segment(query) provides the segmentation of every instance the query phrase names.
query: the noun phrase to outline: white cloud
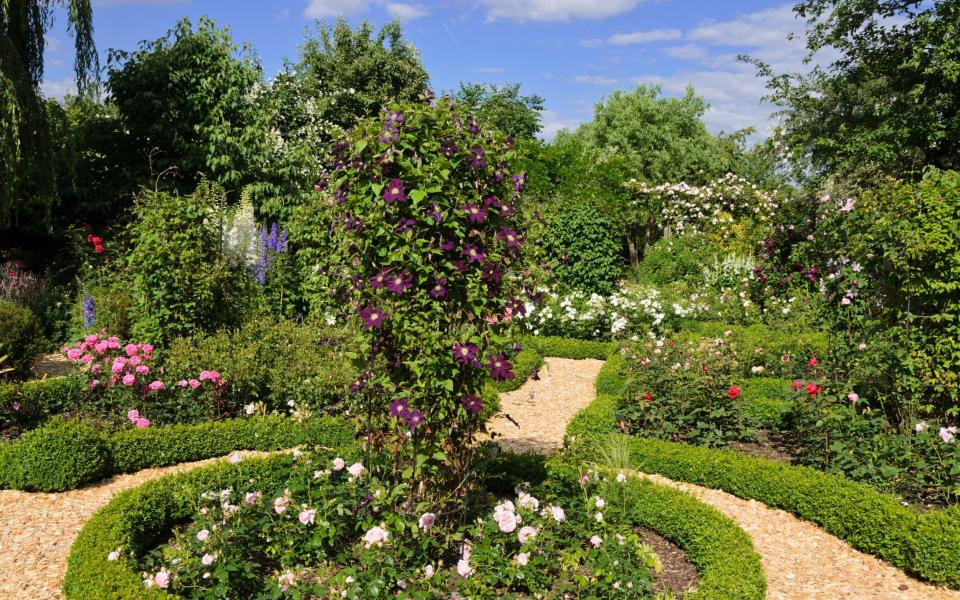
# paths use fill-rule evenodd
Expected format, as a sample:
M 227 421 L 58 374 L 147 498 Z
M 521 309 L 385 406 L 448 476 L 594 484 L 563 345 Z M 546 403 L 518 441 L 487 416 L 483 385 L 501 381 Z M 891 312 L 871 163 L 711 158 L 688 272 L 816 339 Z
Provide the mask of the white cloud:
M 590 75 L 578 75 L 574 77 L 574 81 L 577 83 L 599 85 L 613 85 L 619 83 L 619 79 L 610 78 L 602 76 Z
M 44 80 L 41 84 L 41 92 L 44 97 L 61 100 L 67 95 L 77 95 L 77 88 L 75 80 L 71 77 L 67 77 L 59 80 Z
M 541 131 L 537 136 L 546 141 L 551 141 L 560 130 L 574 130 L 584 119 L 570 118 L 550 109 L 546 109 L 542 112 Z
M 45 52 L 56 54 L 60 52 L 63 46 L 62 41 L 58 38 L 50 36 L 44 36 L 44 46 Z
M 403 21 L 410 21 L 426 15 L 427 11 L 421 6 L 408 3 L 392 2 L 386 4 L 386 10 L 392 17 L 396 17 Z
M 676 40 L 681 38 L 683 34 L 679 29 L 659 29 L 653 30 L 611 35 L 607 41 L 613 45 L 622 45 L 643 44 L 657 41 Z
M 487 20 L 492 21 L 500 19 L 506 19 L 518 21 L 566 21 L 572 19 L 601 19 L 629 12 L 644 0 L 480 0 L 480 4 L 488 8 Z
M 696 44 L 684 44 L 686 45 L 672 46 L 663 49 L 664 54 L 672 58 L 687 60 L 702 61 L 708 59 L 711 55 L 708 49 L 703 46 Z
M 579 45 L 585 47 L 592 48 L 601 47 L 604 43 L 603 39 L 598 39 L 594 38 L 595 39 L 583 39 L 578 42 Z
M 367 0 L 309 0 L 305 8 L 303 13 L 305 17 L 320 19 L 341 16 L 350 16 L 360 14 L 366 11 L 369 6 Z
M 505 69 L 501 67 L 478 67 L 472 70 L 476 72 L 481 73 L 501 73 L 505 71 Z

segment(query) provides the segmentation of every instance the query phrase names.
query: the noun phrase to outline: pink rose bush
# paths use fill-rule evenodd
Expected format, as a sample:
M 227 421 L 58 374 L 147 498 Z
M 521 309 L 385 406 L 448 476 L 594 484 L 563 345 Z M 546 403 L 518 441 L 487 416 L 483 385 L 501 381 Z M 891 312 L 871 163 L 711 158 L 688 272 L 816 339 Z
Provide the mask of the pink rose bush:
M 64 355 L 71 361 L 83 367 L 82 373 L 87 376 L 87 387 L 101 410 L 115 414 L 125 406 L 154 407 L 160 406 L 197 405 L 196 400 L 202 396 L 212 400 L 215 406 L 226 383 L 218 371 L 202 370 L 196 379 L 174 381 L 165 379 L 164 369 L 153 367 L 154 348 L 151 344 L 137 343 L 122 344 L 117 337 L 91 333 L 78 342 L 62 348 Z M 128 419 L 133 426 L 142 428 L 150 425 L 149 420 L 133 418 L 128 415 Z M 218 417 L 220 414 L 212 414 L 207 417 Z

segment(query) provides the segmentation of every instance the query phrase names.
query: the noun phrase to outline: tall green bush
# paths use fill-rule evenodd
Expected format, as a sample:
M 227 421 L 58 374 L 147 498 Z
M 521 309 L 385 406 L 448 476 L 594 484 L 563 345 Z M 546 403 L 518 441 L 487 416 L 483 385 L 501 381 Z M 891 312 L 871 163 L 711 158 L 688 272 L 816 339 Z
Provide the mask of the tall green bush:
M 622 274 L 623 264 L 621 241 L 622 236 L 614 222 L 595 206 L 589 203 L 564 205 L 551 219 L 542 239 L 542 249 L 559 281 L 588 293 L 609 294 L 613 292 L 616 283 Z
M 7 375 L 19 378 L 25 378 L 29 376 L 34 362 L 46 347 L 41 323 L 30 309 L 8 302 L 0 302 L 0 355 L 6 355 L 7 359 L 3 367 L 12 369 Z

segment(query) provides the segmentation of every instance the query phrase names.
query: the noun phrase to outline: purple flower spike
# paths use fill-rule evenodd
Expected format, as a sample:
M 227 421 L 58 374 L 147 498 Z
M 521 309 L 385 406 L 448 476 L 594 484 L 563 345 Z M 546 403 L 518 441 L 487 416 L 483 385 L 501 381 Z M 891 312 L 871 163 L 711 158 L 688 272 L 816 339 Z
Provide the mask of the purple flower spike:
M 387 280 L 386 288 L 394 293 L 401 294 L 403 293 L 412 287 L 412 274 L 406 270 L 401 273 L 391 275 Z
M 461 345 L 458 341 L 453 344 L 453 354 L 457 361 L 463 364 L 471 364 L 476 357 L 478 350 L 478 346 L 469 343 Z
M 478 414 L 482 409 L 482 401 L 478 396 L 470 394 L 462 397 L 461 401 L 465 409 L 469 412 L 474 415 Z
M 438 278 L 435 283 L 433 287 L 430 291 L 430 296 L 436 299 L 442 298 L 446 296 L 446 280 L 442 278 Z
M 407 198 L 404 187 L 404 183 L 399 179 L 395 178 L 386 186 L 383 192 L 383 198 L 388 204 L 392 204 L 394 202 L 405 202 Z
M 503 353 L 496 355 L 488 355 L 486 358 L 488 364 L 483 367 L 488 370 L 493 378 L 498 381 L 512 380 L 516 377 L 512 370 L 512 364 L 508 361 Z
M 425 418 L 421 411 L 414 409 L 408 409 L 404 417 L 404 422 L 411 432 L 415 431 L 419 426 L 425 423 Z
M 400 398 L 393 401 L 389 406 L 389 412 L 392 417 L 399 418 L 403 418 L 407 413 L 409 409 L 409 405 L 407 400 L 403 398 Z
M 469 263 L 481 262 L 485 259 L 485 255 L 480 249 L 475 246 L 468 244 L 466 244 L 463 250 L 463 255 Z
M 485 221 L 487 214 L 487 208 L 473 204 L 468 204 L 460 208 L 462 211 L 466 213 L 468 221 L 479 224 Z
M 389 315 L 377 307 L 372 307 L 368 305 L 358 310 L 358 313 L 363 323 L 364 328 L 368 330 L 381 328 Z

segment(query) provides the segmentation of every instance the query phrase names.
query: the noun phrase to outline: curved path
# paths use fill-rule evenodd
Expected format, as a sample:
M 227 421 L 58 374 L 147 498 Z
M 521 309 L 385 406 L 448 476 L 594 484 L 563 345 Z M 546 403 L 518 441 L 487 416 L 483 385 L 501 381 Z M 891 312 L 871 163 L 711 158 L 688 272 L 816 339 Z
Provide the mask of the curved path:
M 23 600 L 62 598 L 60 588 L 71 546 L 79 531 L 92 514 L 118 493 L 164 475 L 193 469 L 223 459 L 216 458 L 161 468 L 147 469 L 136 473 L 120 475 L 87 487 L 60 493 L 33 493 L 14 490 L 0 490 L 0 599 Z M 262 456 L 270 454 L 261 452 L 236 452 L 242 456 Z
M 763 564 L 768 584 L 767 599 L 772 600 L 960 600 L 960 592 L 932 586 L 912 579 L 898 569 L 872 556 L 860 552 L 811 523 L 803 521 L 784 511 L 772 509 L 757 501 L 740 499 L 728 493 L 668 479 L 658 475 L 634 473 L 659 483 L 682 490 L 713 506 L 738 523 L 750 536 Z M 504 448 L 547 451 L 561 446 L 566 425 L 576 412 L 591 402 L 595 396 L 594 381 L 603 361 L 547 358 L 545 368 L 541 370 L 541 382 L 529 381 L 517 390 L 501 395 L 501 410 L 509 414 L 520 427 L 501 418 L 491 421 L 491 429 L 500 433 L 499 441 Z

